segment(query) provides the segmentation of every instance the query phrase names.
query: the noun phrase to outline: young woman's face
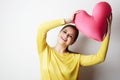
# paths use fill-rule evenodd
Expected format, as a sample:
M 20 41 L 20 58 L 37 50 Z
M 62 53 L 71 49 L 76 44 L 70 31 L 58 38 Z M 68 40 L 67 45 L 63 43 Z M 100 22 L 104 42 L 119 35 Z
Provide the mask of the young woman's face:
M 75 35 L 76 37 L 76 32 L 73 28 L 69 27 L 64 28 L 62 31 L 60 31 L 58 38 L 58 43 L 60 43 L 60 44 L 68 46 L 74 43 Z

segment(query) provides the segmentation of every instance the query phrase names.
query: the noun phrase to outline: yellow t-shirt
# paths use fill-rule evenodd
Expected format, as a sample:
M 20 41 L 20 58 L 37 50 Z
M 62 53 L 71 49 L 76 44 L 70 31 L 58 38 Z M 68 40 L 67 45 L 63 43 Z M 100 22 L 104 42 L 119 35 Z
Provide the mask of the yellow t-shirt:
M 109 37 L 105 37 L 104 41 L 103 41 L 101 46 L 99 50 L 96 54 L 90 55 L 79 54 L 73 53 L 69 53 L 69 52 L 62 54 L 56 51 L 47 44 L 46 40 L 47 32 L 51 29 L 56 27 L 61 26 L 65 23 L 63 18 L 59 20 L 55 20 L 41 24 L 38 30 L 38 34 L 37 39 L 38 50 L 40 61 L 40 67 L 42 80 L 77 80 L 78 75 L 80 68 L 80 66 L 89 66 L 103 62 L 105 59 L 108 48 L 109 42 Z

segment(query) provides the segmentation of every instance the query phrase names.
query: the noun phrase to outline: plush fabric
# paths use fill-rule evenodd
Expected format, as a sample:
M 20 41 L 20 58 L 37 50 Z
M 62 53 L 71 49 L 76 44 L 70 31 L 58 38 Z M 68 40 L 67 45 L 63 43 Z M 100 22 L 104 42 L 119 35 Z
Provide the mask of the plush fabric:
M 79 30 L 80 31 L 88 37 L 98 41 L 102 41 L 105 33 L 106 33 L 107 27 L 107 19 L 110 15 L 112 11 L 111 6 L 106 2 L 100 2 L 96 4 L 93 10 L 93 11 L 92 15 L 89 15 L 85 10 L 81 10 L 77 13 L 75 14 L 74 18 L 74 22 Z

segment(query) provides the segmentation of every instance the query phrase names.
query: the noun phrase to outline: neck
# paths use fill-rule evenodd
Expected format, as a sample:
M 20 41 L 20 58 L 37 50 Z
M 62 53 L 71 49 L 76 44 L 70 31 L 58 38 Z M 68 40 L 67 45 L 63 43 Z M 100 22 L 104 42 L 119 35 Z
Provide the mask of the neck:
M 67 46 L 56 44 L 54 48 L 55 50 L 61 53 L 63 53 L 67 52 Z

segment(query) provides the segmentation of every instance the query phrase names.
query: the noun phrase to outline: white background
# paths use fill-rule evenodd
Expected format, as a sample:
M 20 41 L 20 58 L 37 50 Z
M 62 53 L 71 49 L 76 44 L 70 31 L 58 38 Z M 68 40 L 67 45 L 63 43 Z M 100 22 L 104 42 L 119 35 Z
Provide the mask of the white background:
M 89 14 L 91 14 L 93 8 L 97 2 L 102 1 L 100 0 L 0 0 L 0 80 L 40 80 L 40 74 L 39 57 L 38 57 L 36 41 L 37 31 L 38 28 L 41 23 L 47 21 L 71 16 L 71 14 L 77 10 L 82 9 L 86 10 Z M 120 1 L 118 0 L 107 0 L 105 1 L 109 2 L 112 7 L 113 11 L 113 18 L 112 31 L 110 43 L 107 56 L 105 62 L 102 63 L 94 66 L 82 68 L 80 74 L 81 80 L 119 80 L 120 78 L 120 69 L 119 71 L 120 65 L 120 47 L 119 49 L 120 41 L 120 30 L 120 9 L 119 5 Z M 79 37 L 76 43 L 72 46 L 71 45 L 71 50 L 84 53 L 86 54 L 90 54 L 95 53 L 99 49 L 100 43 L 96 41 L 89 39 L 82 34 L 80 33 Z M 56 37 L 59 29 L 57 27 L 57 29 L 50 32 L 47 40 L 50 45 L 54 45 L 55 43 Z

